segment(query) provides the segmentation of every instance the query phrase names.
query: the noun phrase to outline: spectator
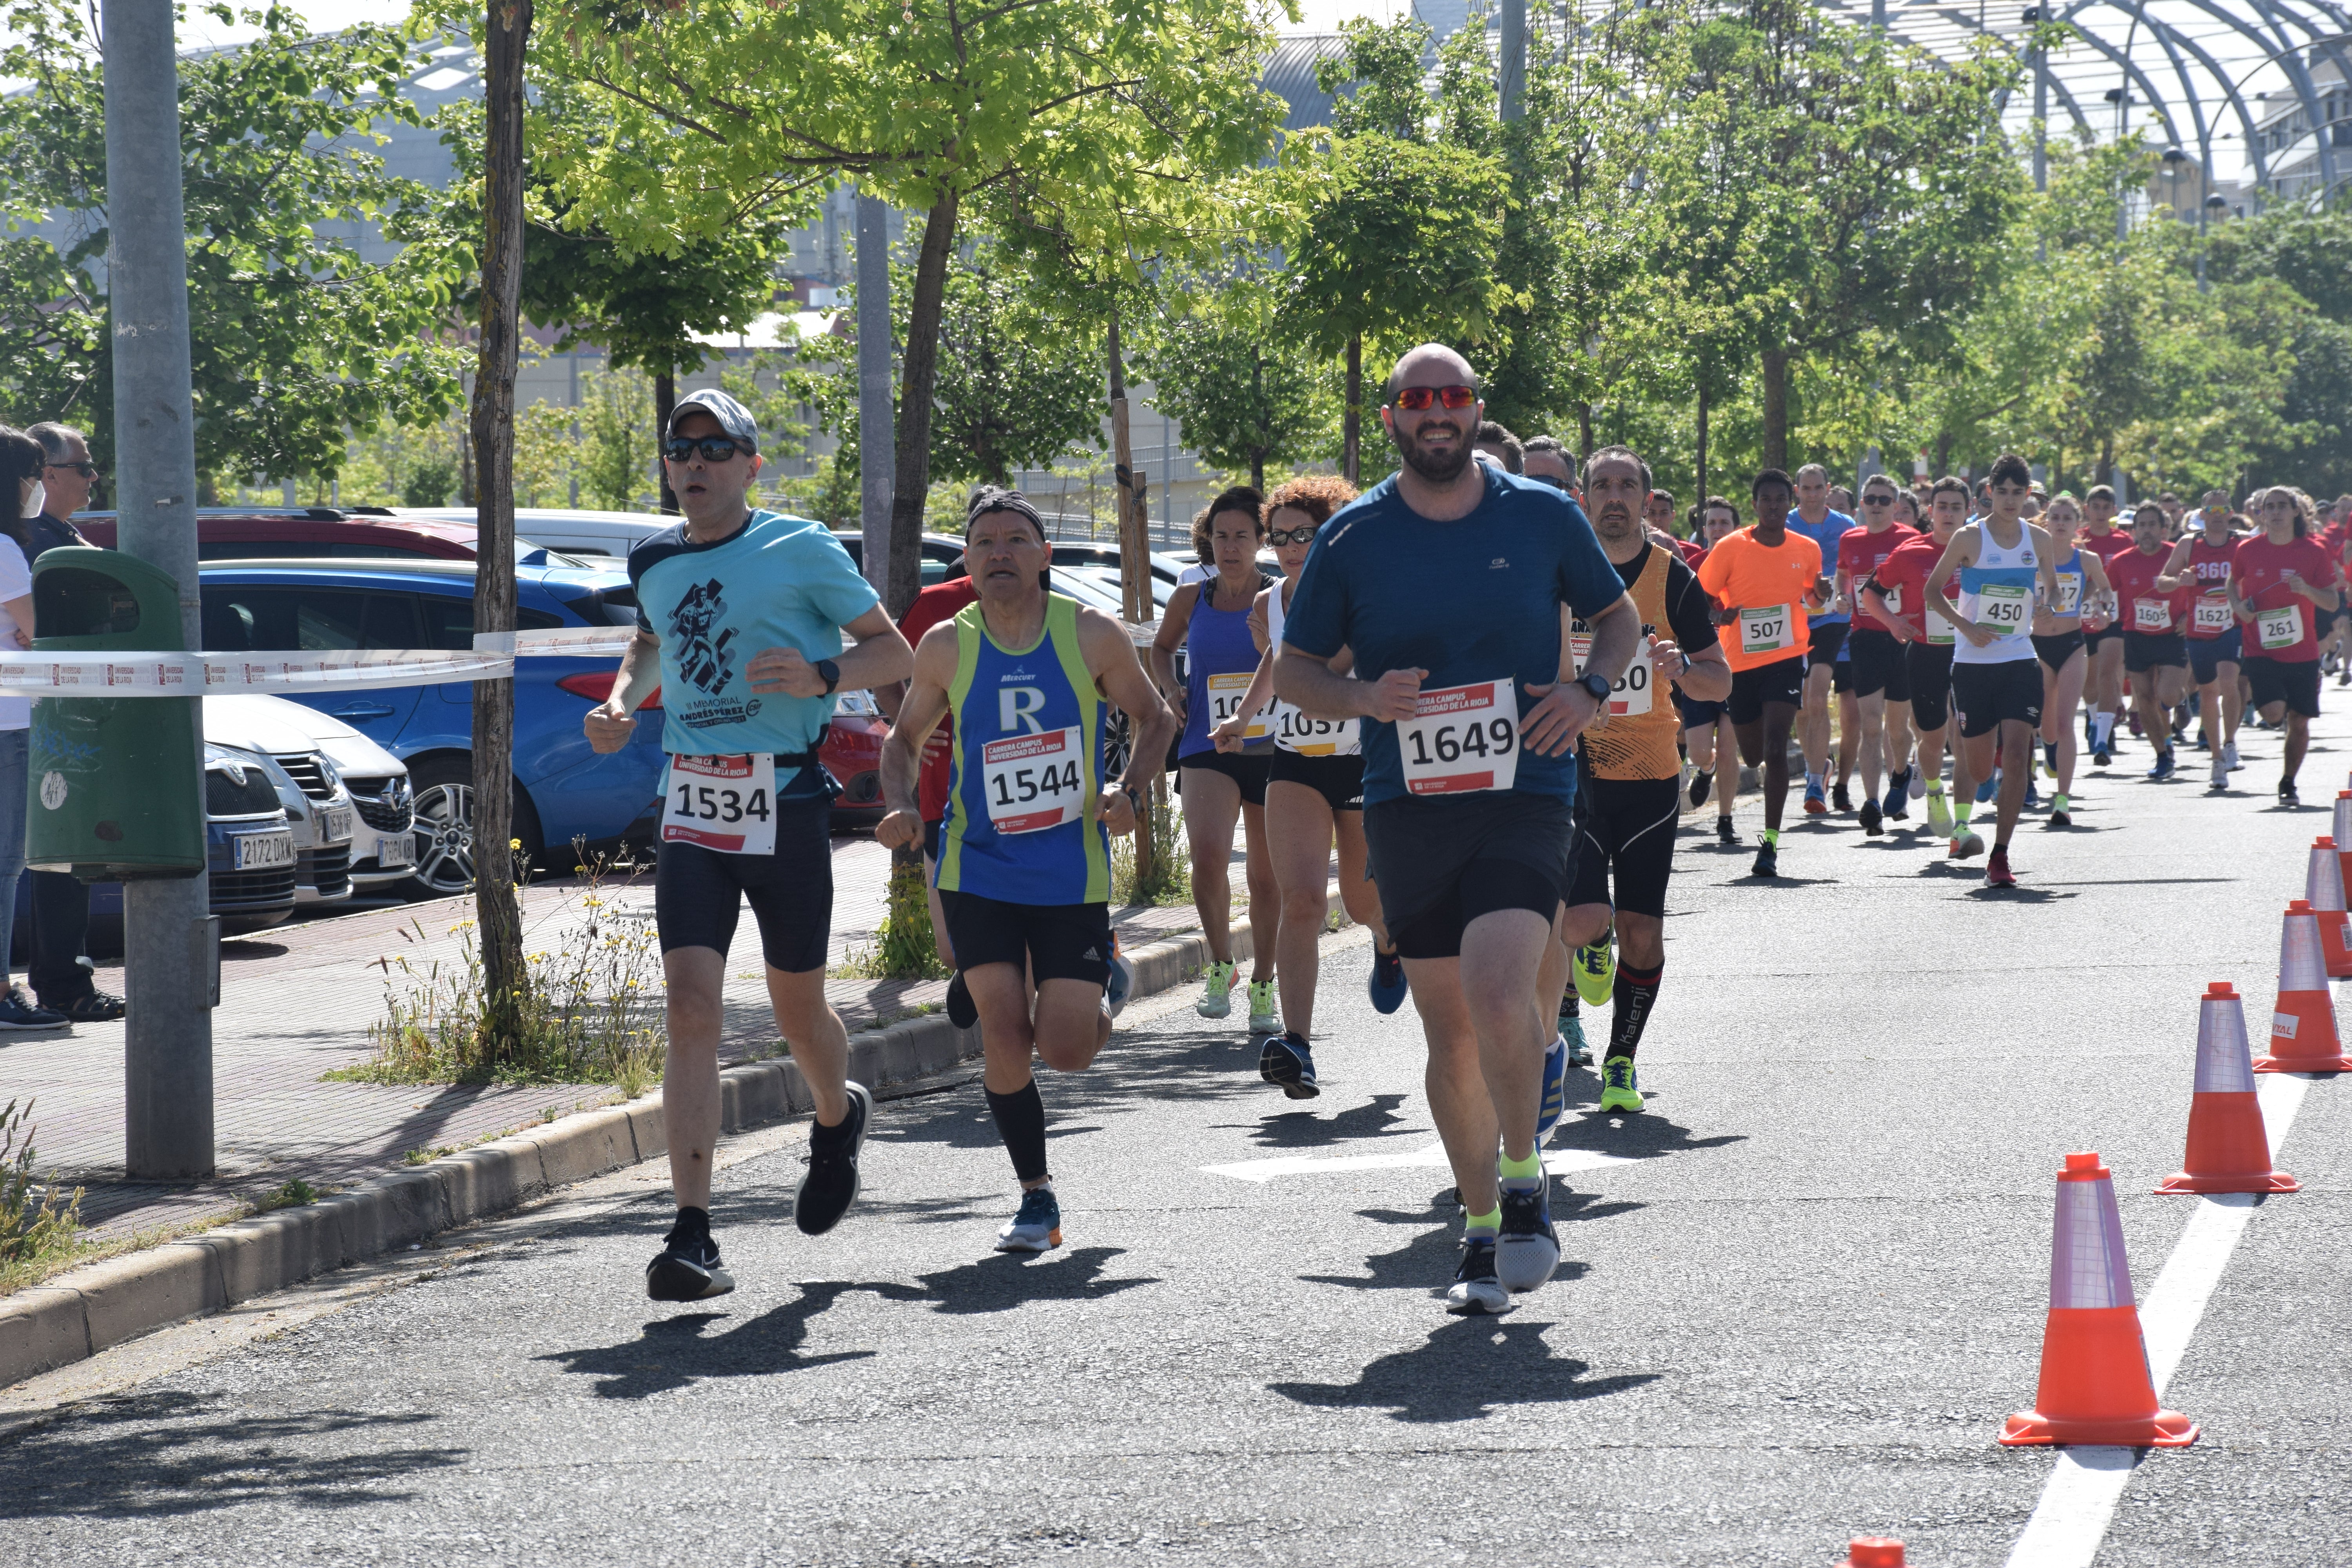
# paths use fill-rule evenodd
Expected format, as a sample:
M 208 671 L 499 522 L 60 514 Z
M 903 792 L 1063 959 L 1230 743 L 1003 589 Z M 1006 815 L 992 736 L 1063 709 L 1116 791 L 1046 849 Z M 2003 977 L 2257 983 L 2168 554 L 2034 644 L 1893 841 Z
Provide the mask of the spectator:
M 89 888 L 67 872 L 31 871 L 32 931 L 27 977 L 41 1006 L 73 1022 L 102 1022 L 122 1018 L 125 1009 L 122 998 L 97 990 L 82 956 L 89 918 Z M 47 495 L 41 514 L 30 522 L 23 553 L 33 562 L 52 547 L 89 544 L 68 519 L 88 503 L 96 472 L 84 434 L 66 425 L 42 422 L 26 432 L 40 446 L 45 462 L 40 476 Z
M 0 1033 L 63 1028 L 68 1021 L 58 1013 L 38 1007 L 8 975 L 17 881 L 25 867 L 30 700 L 23 696 L 0 695 Z M 0 495 L 10 503 L 0 508 L 0 647 L 28 647 L 32 614 L 29 566 L 24 546 L 30 520 L 40 515 L 45 453 L 39 443 L 22 432 L 0 425 Z

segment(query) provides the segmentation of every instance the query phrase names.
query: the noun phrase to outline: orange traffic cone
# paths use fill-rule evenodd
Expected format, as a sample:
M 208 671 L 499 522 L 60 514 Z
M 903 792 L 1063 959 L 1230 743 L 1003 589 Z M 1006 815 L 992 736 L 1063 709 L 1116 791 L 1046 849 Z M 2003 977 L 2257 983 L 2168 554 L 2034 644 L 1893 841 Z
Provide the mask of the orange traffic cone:
M 2352 875 L 2346 872 L 2345 862 L 2352 858 L 2352 789 L 2338 792 L 2334 807 L 2332 837 L 2337 847 L 2339 873 L 2347 887 L 2352 887 Z
M 2352 1071 L 2352 1058 L 2342 1053 L 2323 960 L 2318 919 L 2305 900 L 2291 900 L 2284 916 L 2278 994 L 2273 1019 L 2269 1054 L 2254 1062 L 2255 1071 Z
M 1998 1440 L 2003 1446 L 2092 1445 L 2182 1447 L 2193 1443 L 2200 1430 L 2187 1416 L 2158 1405 L 2134 1299 L 2111 1173 L 2095 1152 L 2066 1154 L 2065 1167 L 2058 1175 L 2048 1312 L 2034 1410 L 2011 1416 Z
M 1899 1540 L 1880 1537 L 1862 1538 L 1851 1539 L 1848 1558 L 1832 1568 L 1906 1568 L 1905 1546 Z
M 2305 898 L 2317 917 L 2323 964 L 2329 978 L 2352 977 L 2352 947 L 2347 947 L 2347 939 L 2352 937 L 2352 917 L 2346 913 L 2345 886 L 2337 841 L 2330 836 L 2315 839 L 2308 858 Z
M 2291 1193 L 2300 1189 L 2297 1179 L 2272 1168 L 2263 1119 L 2257 1101 L 2245 1033 L 2242 1002 L 2227 982 L 2213 982 L 2201 1000 L 2196 1068 L 2184 1169 L 2157 1184 L 2158 1194 Z

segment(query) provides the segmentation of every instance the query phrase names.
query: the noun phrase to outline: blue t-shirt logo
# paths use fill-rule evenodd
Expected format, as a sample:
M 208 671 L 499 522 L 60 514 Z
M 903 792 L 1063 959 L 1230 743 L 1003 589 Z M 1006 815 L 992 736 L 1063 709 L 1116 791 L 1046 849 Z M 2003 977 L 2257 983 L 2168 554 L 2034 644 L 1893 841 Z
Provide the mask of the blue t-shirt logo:
M 728 615 L 721 582 L 713 578 L 688 590 L 677 603 L 670 617 L 667 635 L 677 642 L 679 672 L 687 680 L 706 692 L 715 692 L 726 685 L 732 674 L 732 645 L 738 632 L 730 626 L 714 637 L 711 632 Z

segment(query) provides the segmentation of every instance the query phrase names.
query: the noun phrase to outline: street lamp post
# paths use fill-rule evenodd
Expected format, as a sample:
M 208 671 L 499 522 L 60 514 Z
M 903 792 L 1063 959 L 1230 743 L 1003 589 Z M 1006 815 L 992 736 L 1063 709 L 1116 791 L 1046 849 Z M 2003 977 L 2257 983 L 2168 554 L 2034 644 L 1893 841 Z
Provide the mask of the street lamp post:
M 194 506 L 195 489 L 184 203 L 173 6 L 169 0 L 103 0 L 104 93 L 109 223 L 108 287 L 112 325 L 119 549 L 170 572 L 178 582 L 184 647 L 201 647 Z M 194 878 L 132 880 L 124 885 L 126 973 L 126 1168 L 134 1180 L 185 1180 L 209 1176 L 215 1168 L 207 879 Z M 195 703 L 194 697 L 146 700 Z

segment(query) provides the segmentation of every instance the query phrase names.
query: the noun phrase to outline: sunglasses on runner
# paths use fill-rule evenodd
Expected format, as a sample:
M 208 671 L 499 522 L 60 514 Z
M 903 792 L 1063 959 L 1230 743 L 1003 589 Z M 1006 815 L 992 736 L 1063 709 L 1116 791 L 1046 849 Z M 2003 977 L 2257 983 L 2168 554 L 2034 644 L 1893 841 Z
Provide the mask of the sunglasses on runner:
M 1278 548 L 1294 543 L 1302 544 L 1311 544 L 1318 531 L 1318 525 L 1304 525 L 1290 530 L 1270 529 L 1266 536 L 1268 543 Z
M 706 461 L 715 463 L 727 461 L 735 456 L 739 448 L 736 442 L 724 437 L 708 437 L 699 438 L 674 437 L 667 441 L 665 447 L 666 454 L 671 461 L 683 463 L 691 459 L 698 451 Z
M 1893 505 L 1895 498 L 1891 492 L 1869 492 L 1861 497 L 1861 504 L 1866 507 Z
M 1475 387 L 1459 384 L 1439 387 L 1409 387 L 1399 390 L 1393 400 L 1393 407 L 1409 411 L 1424 411 L 1435 404 L 1450 410 L 1466 409 L 1476 403 L 1478 395 Z
M 46 468 L 77 472 L 84 479 L 95 479 L 97 471 L 96 466 L 92 463 L 85 461 L 72 463 L 48 462 L 45 464 Z

